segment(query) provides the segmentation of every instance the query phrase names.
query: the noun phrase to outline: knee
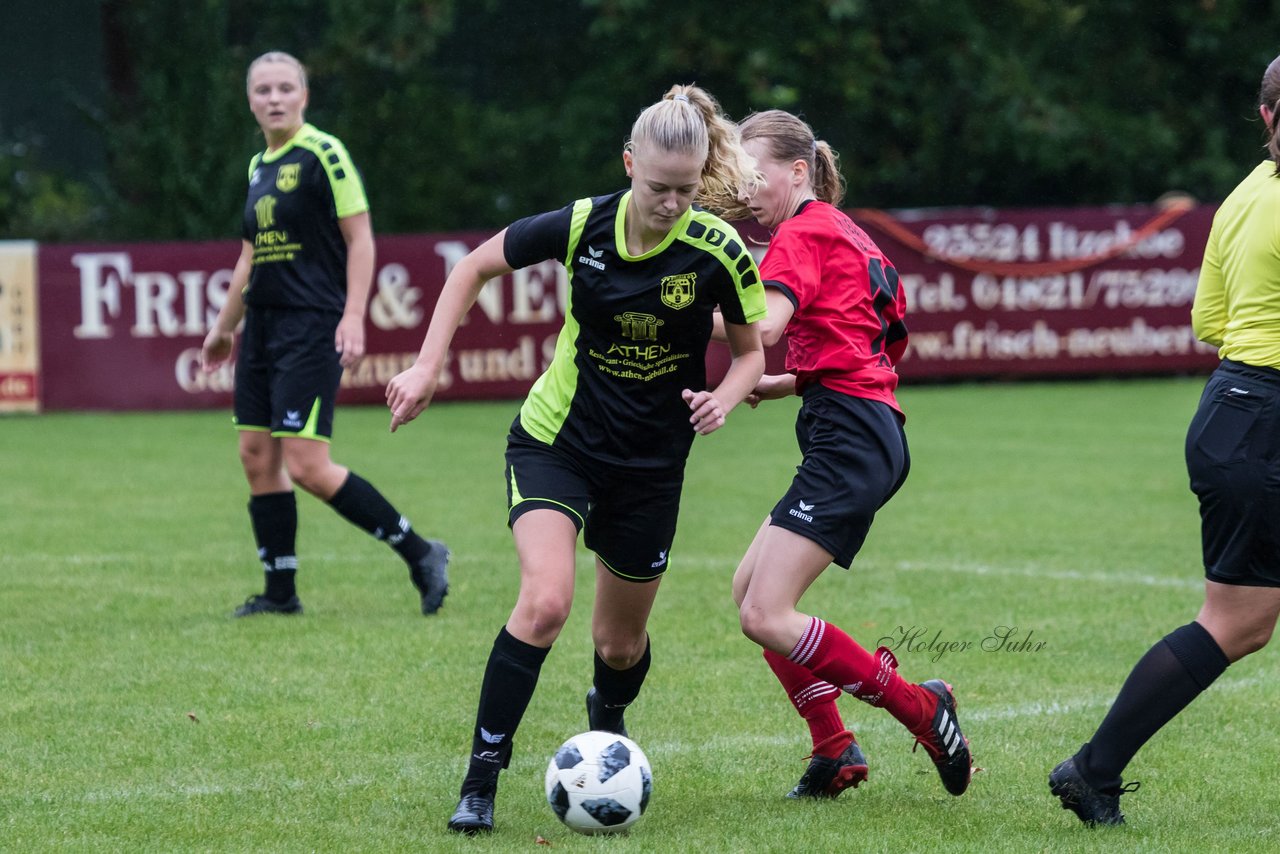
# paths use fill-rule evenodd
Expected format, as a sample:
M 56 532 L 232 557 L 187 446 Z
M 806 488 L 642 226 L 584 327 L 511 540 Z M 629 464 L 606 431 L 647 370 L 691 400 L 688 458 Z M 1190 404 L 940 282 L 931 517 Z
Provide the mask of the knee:
M 571 606 L 571 599 L 555 593 L 544 592 L 528 597 L 522 596 L 519 607 L 531 631 L 537 638 L 556 638 L 569 617 Z
M 770 646 L 769 640 L 774 634 L 773 630 L 774 622 L 769 613 L 762 609 L 749 603 L 743 603 L 739 609 L 740 626 L 744 635 L 759 645 L 766 647 Z
M 647 635 L 643 634 L 639 639 L 612 637 L 598 637 L 594 639 L 596 653 L 606 665 L 615 670 L 625 670 L 634 666 L 642 657 L 647 645 Z
M 239 457 L 246 475 L 251 479 L 273 473 L 278 464 L 278 461 L 270 446 L 257 444 L 247 445 L 242 444 L 239 448 Z
M 1262 649 L 1269 643 L 1274 631 L 1274 624 L 1246 626 L 1232 638 L 1233 649 L 1227 652 L 1228 658 L 1233 661 L 1237 660 Z
M 311 494 L 324 496 L 326 481 L 324 477 L 328 464 L 319 464 L 310 460 L 286 459 L 286 466 L 290 479 L 301 488 Z

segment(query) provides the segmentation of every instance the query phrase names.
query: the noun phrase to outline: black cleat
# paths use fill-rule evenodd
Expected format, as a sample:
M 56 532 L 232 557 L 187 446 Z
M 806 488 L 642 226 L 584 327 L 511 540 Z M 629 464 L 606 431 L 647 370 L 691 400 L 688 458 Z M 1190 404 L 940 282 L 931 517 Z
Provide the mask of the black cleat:
M 1096 789 L 1085 780 L 1077 769 L 1074 756 L 1057 765 L 1048 777 L 1051 793 L 1061 799 L 1063 809 L 1072 810 L 1086 826 L 1109 825 L 1124 825 L 1124 817 L 1119 808 L 1120 795 L 1137 790 L 1141 785 L 1136 781 L 1113 789 L 1103 790 Z
M 611 706 L 605 703 L 593 686 L 586 695 L 586 705 L 590 730 L 615 733 L 624 737 L 628 736 L 624 722 L 625 704 L 621 706 Z
M 433 615 L 439 610 L 448 591 L 448 581 L 447 568 L 451 555 L 450 550 L 441 541 L 429 540 L 430 551 L 410 571 L 411 578 L 421 597 L 421 610 L 424 615 Z
M 234 611 L 233 616 L 237 618 L 265 614 L 278 614 L 289 615 L 300 614 L 304 611 L 300 599 L 295 595 L 283 601 L 273 599 L 261 594 L 250 597 Z
M 469 836 L 492 831 L 494 826 L 493 816 L 495 797 L 494 789 L 484 791 L 464 794 L 447 825 L 448 830 Z
M 797 784 L 786 796 L 791 799 L 814 798 L 835 798 L 846 788 L 855 788 L 868 778 L 868 765 L 858 743 L 854 739 L 838 758 L 834 759 L 814 754 L 807 769 Z
M 923 745 L 932 758 L 944 786 L 951 795 L 959 796 L 967 790 L 972 776 L 972 763 L 968 740 L 962 734 L 956 716 L 956 704 L 951 686 L 941 680 L 935 679 L 921 683 L 919 687 L 935 695 L 937 700 L 933 718 L 927 730 L 922 734 L 916 734 L 917 745 Z

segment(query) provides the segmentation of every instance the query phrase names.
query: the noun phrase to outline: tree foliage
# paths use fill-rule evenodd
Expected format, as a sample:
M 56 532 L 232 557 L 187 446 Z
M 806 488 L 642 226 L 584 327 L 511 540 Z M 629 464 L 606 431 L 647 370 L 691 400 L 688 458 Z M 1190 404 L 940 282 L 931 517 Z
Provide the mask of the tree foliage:
M 690 4 L 685 0 L 277 0 L 270 5 L 242 0 L 101 0 L 108 100 L 105 111 L 106 173 L 101 182 L 27 176 L 71 213 L 58 235 L 148 239 L 228 237 L 237 234 L 247 161 L 262 144 L 245 101 L 244 75 L 251 58 L 273 48 L 295 53 L 310 69 L 309 121 L 343 139 L 365 176 L 379 232 L 496 228 L 519 216 L 624 185 L 619 153 L 635 115 L 676 82 L 696 82 L 713 92 L 733 117 L 775 106 L 801 113 L 841 154 L 851 205 L 892 208 L 952 205 L 1035 206 L 1147 202 L 1174 188 L 1208 201 L 1220 199 L 1263 153 L 1255 100 L 1261 73 L 1278 49 L 1262 21 L 1276 20 L 1279 3 L 1256 0 L 915 0 L 803 0 L 787 5 L 759 3 Z M 0 220 L 11 224 L 24 218 L 11 192 Z M 0 149 L 0 168 L 15 169 L 11 148 Z

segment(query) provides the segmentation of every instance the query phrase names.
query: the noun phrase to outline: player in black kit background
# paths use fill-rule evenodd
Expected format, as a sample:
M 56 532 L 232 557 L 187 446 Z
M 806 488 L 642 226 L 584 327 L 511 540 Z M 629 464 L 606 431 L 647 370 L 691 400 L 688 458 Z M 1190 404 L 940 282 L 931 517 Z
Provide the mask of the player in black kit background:
M 242 246 L 225 302 L 202 347 L 204 370 L 214 370 L 233 355 L 236 328 L 244 321 L 235 373 L 234 409 L 240 456 L 250 488 L 249 514 L 265 576 L 265 592 L 249 597 L 234 616 L 302 613 L 295 583 L 297 514 L 294 483 L 329 504 L 342 516 L 394 548 L 408 566 L 424 614 L 435 614 L 447 593 L 448 550 L 441 542 L 424 540 L 376 488 L 350 470 L 331 461 L 330 452 L 335 401 L 342 372 L 365 354 L 364 317 L 374 269 L 375 249 L 368 205 L 361 178 L 341 141 L 304 121 L 309 94 L 305 70 L 296 58 L 280 51 L 260 55 L 248 68 L 248 103 L 266 139 L 266 150 L 254 156 L 249 167 Z

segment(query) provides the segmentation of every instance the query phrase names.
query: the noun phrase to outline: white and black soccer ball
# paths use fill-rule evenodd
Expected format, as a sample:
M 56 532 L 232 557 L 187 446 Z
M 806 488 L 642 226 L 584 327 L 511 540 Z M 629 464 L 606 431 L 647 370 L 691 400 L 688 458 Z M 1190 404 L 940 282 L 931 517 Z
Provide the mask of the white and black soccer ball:
M 559 819 L 572 830 L 588 835 L 613 833 L 630 827 L 643 815 L 649 803 L 652 789 L 652 773 L 647 757 L 632 740 L 614 733 L 590 731 L 572 737 L 560 747 L 550 761 L 545 778 L 545 786 L 548 803 Z

